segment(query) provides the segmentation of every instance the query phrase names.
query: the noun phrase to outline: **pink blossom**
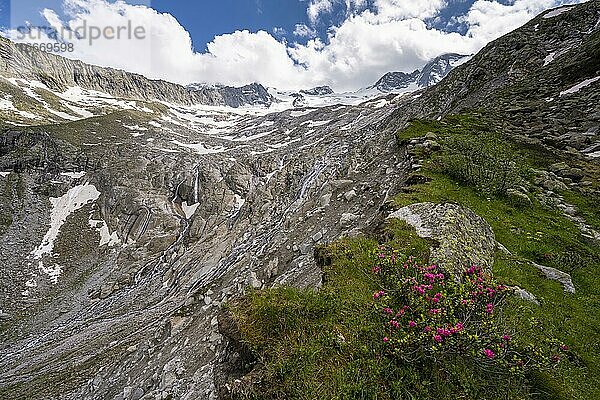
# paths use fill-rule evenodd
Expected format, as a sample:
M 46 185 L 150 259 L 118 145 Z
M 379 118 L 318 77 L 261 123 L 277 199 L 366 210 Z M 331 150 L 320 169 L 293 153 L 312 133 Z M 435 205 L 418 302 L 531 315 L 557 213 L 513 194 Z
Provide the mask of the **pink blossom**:
M 504 335 L 503 337 L 503 341 L 504 339 L 507 343 L 508 342 L 511 340 L 511 337 L 508 335 Z
M 393 310 L 391 308 L 387 307 L 386 307 L 382 310 L 387 314 L 393 314 Z
M 483 352 L 485 356 L 489 359 L 493 359 L 495 357 L 495 353 L 492 350 L 488 349 L 484 349 Z
M 456 325 L 456 330 L 460 332 L 461 331 L 465 328 L 464 327 L 463 323 L 459 322 Z
M 409 327 L 413 328 L 414 327 L 416 326 L 416 322 L 411 320 L 410 322 L 409 320 Z
M 383 291 L 378 291 L 373 294 L 373 298 L 376 299 L 380 298 L 384 296 L 385 296 L 385 292 Z
M 438 335 L 434 335 L 434 340 L 439 343 L 443 341 L 443 340 L 442 336 Z
M 426 326 L 424 329 L 425 332 L 429 332 L 431 331 L 431 327 L 430 326 Z
M 437 334 L 443 337 L 447 337 L 451 335 L 451 334 L 450 330 L 443 328 L 437 328 Z
M 389 338 L 388 337 L 384 337 L 383 339 L 384 343 L 388 343 L 389 342 Z
M 493 313 L 494 308 L 493 304 L 489 303 L 486 306 L 486 312 L 490 314 Z

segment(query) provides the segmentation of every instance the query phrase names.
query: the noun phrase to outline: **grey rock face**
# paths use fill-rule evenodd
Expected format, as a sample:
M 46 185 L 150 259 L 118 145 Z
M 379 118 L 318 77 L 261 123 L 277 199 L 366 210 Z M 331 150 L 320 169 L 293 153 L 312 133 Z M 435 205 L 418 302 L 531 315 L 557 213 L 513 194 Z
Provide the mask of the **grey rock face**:
M 0 76 L 20 78 L 40 81 L 52 89 L 60 91 L 69 87 L 78 86 L 87 89 L 104 92 L 116 97 L 134 99 L 153 99 L 172 102 L 185 105 L 197 104 L 216 105 L 225 105 L 233 107 L 238 107 L 244 105 L 270 105 L 274 100 L 262 85 L 256 83 L 239 88 L 223 86 L 193 86 L 187 87 L 160 80 L 151 80 L 140 75 L 113 69 L 94 66 L 60 57 L 55 55 L 35 50 L 27 45 L 15 44 L 5 39 L 0 37 Z
M 513 287 L 511 288 L 515 296 L 516 296 L 526 301 L 532 302 L 533 303 L 537 305 L 541 305 L 537 299 L 533 294 L 522 288 L 518 287 Z
M 548 279 L 557 281 L 563 285 L 565 292 L 570 293 L 575 293 L 575 287 L 572 282 L 571 277 L 568 273 L 563 272 L 554 268 L 544 266 L 532 262 L 532 265 L 541 271 Z
M 470 57 L 453 53 L 449 53 L 437 57 L 430 61 L 420 70 L 416 70 L 411 73 L 401 72 L 388 72 L 372 86 L 383 92 L 390 92 L 405 89 L 414 86 L 417 88 L 425 88 L 436 84 L 449 74 L 452 69 L 465 61 Z
M 420 73 L 418 70 L 411 73 L 399 72 L 388 72 L 377 81 L 374 86 L 379 90 L 383 92 L 390 92 L 395 90 L 407 88 L 413 84 L 415 84 Z
M 437 84 L 444 78 L 457 66 L 469 59 L 471 57 L 454 53 L 449 53 L 436 57 L 425 65 L 420 72 L 417 78 L 417 83 L 420 88 L 428 87 Z
M 397 191 L 407 172 L 401 168 L 388 175 L 382 163 L 364 163 L 382 157 L 394 165 L 402 163 L 392 132 L 384 132 L 378 125 L 390 115 L 394 106 L 375 108 L 368 104 L 355 107 L 326 107 L 298 117 L 292 111 L 263 115 L 199 115 L 184 107 L 157 108 L 151 112 L 128 111 L 49 126 L 19 127 L 1 132 L 0 171 L 13 171 L 0 177 L 0 212 L 7 217 L 0 232 L 0 291 L 3 300 L 0 339 L 0 397 L 42 399 L 50 398 L 79 399 L 134 398 L 143 393 L 142 398 L 215 398 L 214 370 L 227 356 L 214 319 L 223 304 L 251 288 L 291 285 L 314 288 L 320 286 L 321 272 L 313 260 L 314 246 L 364 228 L 381 218 L 380 209 L 388 191 Z M 179 115 L 202 120 L 211 117 L 230 123 L 224 132 L 216 133 L 200 124 L 185 122 Z M 56 232 L 52 249 L 37 259 L 33 254 L 50 232 Z M 97 191 L 97 195 L 81 200 L 66 194 L 81 191 L 83 187 Z M 312 129 L 312 121 L 328 121 Z M 351 215 L 343 225 L 339 223 L 345 214 Z M 354 195 L 343 197 L 355 187 Z
M 199 95 L 203 97 L 211 97 L 211 92 L 218 92 L 222 98 L 223 104 L 232 107 L 239 107 L 247 105 L 254 106 L 262 106 L 269 107 L 274 101 L 274 99 L 262 85 L 255 83 L 239 87 L 232 87 L 220 85 L 211 86 L 195 85 L 188 85 L 187 87 L 191 92 L 192 96 Z
M 334 91 L 328 86 L 320 86 L 307 90 L 300 90 L 300 94 L 301 93 L 309 95 L 318 96 L 334 94 Z
M 453 204 L 417 203 L 402 208 L 392 213 L 388 217 L 402 220 L 413 226 L 420 237 L 434 239 L 438 244 L 431 247 L 431 261 L 438 264 L 451 272 L 457 277 L 461 277 L 463 271 L 473 265 L 479 266 L 490 274 L 493 263 L 496 244 L 494 233 L 488 223 L 469 209 Z
M 587 126 L 597 122 L 598 86 L 558 98 L 558 94 L 584 76 L 563 77 L 563 71 L 585 73 L 581 65 L 594 65 L 598 58 L 578 59 L 592 54 L 590 38 L 598 13 L 598 2 L 588 2 L 552 20 L 538 20 L 492 44 L 470 62 L 453 70 L 445 80 L 416 97 L 402 96 L 379 108 L 368 102 L 354 107 L 324 107 L 303 115 L 289 111 L 266 115 L 208 114 L 189 108 L 152 103 L 154 98 L 180 104 L 225 104 L 223 93 L 190 89 L 108 69 L 102 69 L 44 54 L 29 57 L 21 47 L 1 41 L 0 76 L 42 80 L 58 90 L 77 85 L 110 93 L 123 101 L 142 100 L 151 110 L 120 110 L 111 114 L 35 127 L 12 126 L 0 132 L 0 295 L 2 299 L 0 329 L 0 398 L 87 400 L 123 398 L 174 399 L 215 399 L 220 366 L 230 360 L 216 320 L 222 305 L 249 289 L 285 285 L 318 289 L 322 276 L 312 257 L 315 241 L 327 242 L 368 228 L 382 219 L 386 204 L 401 188 L 413 163 L 406 148 L 397 146 L 394 133 L 414 118 L 437 118 L 448 113 L 489 104 L 499 110 L 536 104 L 535 109 L 507 111 L 508 129 L 539 140 L 536 131 L 561 137 L 560 127 L 598 134 Z M 435 257 L 461 268 L 470 263 L 490 267 L 495 241 L 488 225 L 471 211 L 449 204 L 420 204 L 405 209 L 400 216 L 412 222 L 420 232 L 440 242 L 433 250 Z M 574 47 L 566 57 L 575 63 L 571 69 L 558 58 L 547 72 L 536 75 L 546 55 L 536 50 L 545 46 Z M 497 95 L 505 89 L 531 81 L 537 87 L 526 97 Z M 99 194 L 70 202 L 67 195 L 93 186 Z M 35 259 L 35 253 L 50 237 L 53 248 Z

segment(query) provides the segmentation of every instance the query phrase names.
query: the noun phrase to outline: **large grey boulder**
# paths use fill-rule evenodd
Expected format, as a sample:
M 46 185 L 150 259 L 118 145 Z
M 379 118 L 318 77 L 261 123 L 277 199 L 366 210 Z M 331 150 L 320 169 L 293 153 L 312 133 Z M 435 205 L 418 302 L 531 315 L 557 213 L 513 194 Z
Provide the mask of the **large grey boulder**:
M 432 239 L 437 243 L 431 247 L 430 261 L 438 264 L 459 278 L 465 269 L 472 265 L 477 265 L 487 272 L 491 272 L 494 259 L 495 239 L 493 230 L 485 220 L 469 209 L 455 204 L 437 204 L 428 202 L 413 204 L 402 208 L 392 213 L 388 217 L 402 220 L 413 226 L 420 237 Z

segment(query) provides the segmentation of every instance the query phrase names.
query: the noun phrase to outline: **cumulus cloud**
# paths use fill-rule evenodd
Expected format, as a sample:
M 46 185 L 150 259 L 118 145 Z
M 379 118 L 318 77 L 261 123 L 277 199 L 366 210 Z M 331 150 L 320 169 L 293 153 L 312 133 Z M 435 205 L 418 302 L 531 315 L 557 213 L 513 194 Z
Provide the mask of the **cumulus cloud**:
M 311 28 L 304 24 L 296 24 L 295 27 L 293 34 L 296 36 L 301 37 L 306 37 L 313 38 L 317 36 L 317 33 L 315 29 Z
M 311 23 L 314 25 L 322 14 L 331 12 L 333 10 L 334 0 L 311 0 L 308 7 L 307 12 L 308 17 Z
M 286 34 L 287 32 L 284 28 L 280 27 L 274 27 L 273 29 L 273 33 L 277 36 L 282 36 Z
M 423 19 L 433 17 L 442 9 L 446 7 L 447 3 L 445 0 L 421 0 L 417 1 L 395 0 L 375 0 L 374 4 L 377 11 L 377 16 L 381 19 L 394 20 L 408 18 L 416 18 Z
M 44 10 L 43 15 L 47 22 L 58 31 L 73 31 L 85 23 L 88 27 L 113 28 L 124 26 L 144 27 L 145 36 L 143 40 L 128 37 L 117 40 L 101 37 L 90 43 L 89 38 L 63 37 L 57 39 L 74 42 L 75 51 L 64 55 L 98 65 L 114 67 L 178 83 L 206 82 L 239 85 L 255 82 L 286 89 L 297 89 L 327 84 L 338 90 L 354 90 L 371 84 L 387 71 L 412 71 L 434 57 L 447 52 L 469 54 L 477 51 L 490 41 L 518 27 L 543 10 L 567 2 L 563 0 L 514 0 L 509 6 L 490 0 L 477 0 L 466 14 L 457 18 L 468 27 L 466 34 L 450 33 L 428 27 L 423 19 L 435 17 L 446 5 L 446 0 L 425 0 L 417 2 L 402 0 L 373 0 L 372 7 L 366 8 L 366 0 L 335 0 L 346 6 L 348 17 L 338 26 L 330 27 L 326 38 L 320 39 L 313 28 L 300 24 L 295 27 L 294 35 L 310 40 L 303 44 L 276 39 L 272 34 L 264 31 L 252 32 L 245 30 L 216 36 L 203 53 L 195 51 L 189 34 L 174 17 L 145 6 L 127 4 L 123 1 L 110 2 L 106 0 L 63 0 L 66 12 L 63 22 L 53 10 Z M 324 14 L 333 10 L 334 0 L 312 0 L 308 4 L 307 13 L 311 20 L 318 20 Z M 32 42 L 32 38 L 18 38 L 16 31 L 8 31 L 3 34 L 14 40 Z M 42 35 L 36 41 L 47 41 L 52 39 Z
M 534 0 L 517 0 L 510 5 L 505 5 L 496 1 L 484 0 L 477 0 L 472 6 L 466 15 L 459 18 L 460 22 L 466 23 L 469 28 L 468 35 L 475 38 L 483 42 L 488 42 L 497 38 L 501 34 L 508 32 L 507 27 L 511 30 L 524 24 L 534 16 L 547 9 L 567 3 L 574 3 L 582 1 Z

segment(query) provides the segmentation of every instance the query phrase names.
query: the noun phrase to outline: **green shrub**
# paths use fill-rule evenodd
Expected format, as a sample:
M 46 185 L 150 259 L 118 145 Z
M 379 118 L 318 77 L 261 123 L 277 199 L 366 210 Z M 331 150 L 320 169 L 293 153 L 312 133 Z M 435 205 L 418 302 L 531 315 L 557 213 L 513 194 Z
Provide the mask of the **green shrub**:
M 527 370 L 543 370 L 552 368 L 563 358 L 568 348 L 558 341 L 550 340 L 538 347 L 521 343 L 512 328 L 503 321 L 501 309 L 509 291 L 476 266 L 469 267 L 460 279 L 454 278 L 437 265 L 422 266 L 410 257 L 403 257 L 398 251 L 381 246 L 372 271 L 379 278 L 384 289 L 376 291 L 373 296 L 378 311 L 387 329 L 387 333 L 383 340 L 390 355 L 404 362 L 415 363 L 428 359 L 445 368 L 459 358 L 476 367 L 485 377 L 522 379 Z
M 404 254 L 417 254 L 422 258 L 428 243 L 403 224 L 392 224 L 393 237 L 389 237 L 387 249 L 361 238 L 334 243 L 321 250 L 319 259 L 325 261 L 323 286 L 320 291 L 283 288 L 254 291 L 230 305 L 229 309 L 239 326 L 242 340 L 254 353 L 257 363 L 247 379 L 232 383 L 231 399 L 456 399 L 529 399 L 529 372 L 551 371 L 564 359 L 566 347 L 555 341 L 538 340 L 533 346 L 527 334 L 519 335 L 502 313 L 508 300 L 506 288 L 474 268 L 467 273 L 463 283 L 456 282 L 437 267 L 422 267 Z M 441 309 L 434 315 L 427 312 L 433 308 Z
M 450 136 L 443 141 L 443 151 L 438 159 L 441 170 L 455 179 L 474 186 L 478 189 L 488 194 L 505 195 L 508 190 L 523 184 L 527 175 L 527 170 L 521 157 L 511 144 L 505 141 L 495 134 L 486 132 L 478 134 L 462 134 Z

